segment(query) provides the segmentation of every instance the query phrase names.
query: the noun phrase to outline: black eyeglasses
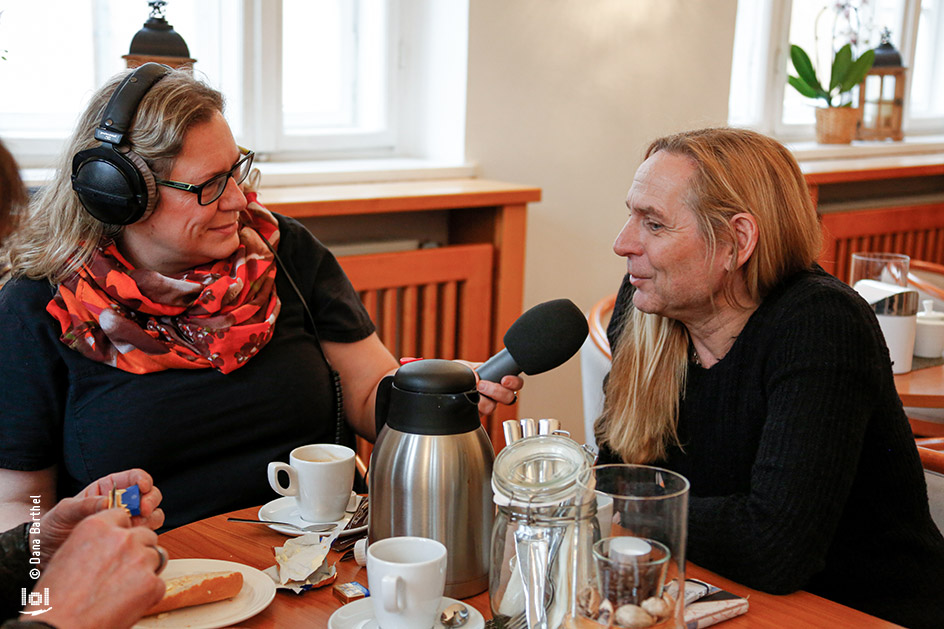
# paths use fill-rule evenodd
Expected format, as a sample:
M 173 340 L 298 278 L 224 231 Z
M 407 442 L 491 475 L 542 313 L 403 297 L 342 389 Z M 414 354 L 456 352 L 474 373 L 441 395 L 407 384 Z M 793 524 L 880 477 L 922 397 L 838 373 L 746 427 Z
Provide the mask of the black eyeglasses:
M 255 152 L 242 147 L 238 147 L 242 156 L 233 167 L 228 171 L 214 176 L 198 185 L 155 178 L 155 183 L 161 185 L 197 194 L 198 202 L 201 206 L 209 205 L 218 199 L 224 191 L 230 177 L 234 179 L 237 185 L 242 183 L 250 172 Z

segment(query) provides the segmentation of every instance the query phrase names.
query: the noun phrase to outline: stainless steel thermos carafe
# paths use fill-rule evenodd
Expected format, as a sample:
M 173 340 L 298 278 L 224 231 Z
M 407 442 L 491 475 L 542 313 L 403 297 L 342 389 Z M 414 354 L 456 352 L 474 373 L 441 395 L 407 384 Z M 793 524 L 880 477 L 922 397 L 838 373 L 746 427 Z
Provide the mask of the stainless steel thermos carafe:
M 494 514 L 490 484 L 494 451 L 479 418 L 475 376 L 471 369 L 453 361 L 439 360 L 420 360 L 403 365 L 394 376 L 385 378 L 378 388 L 376 414 L 386 422 L 375 443 L 369 468 L 369 543 L 395 536 L 423 536 L 441 541 L 448 550 L 445 595 L 454 598 L 465 598 L 487 590 L 489 574 L 489 542 Z

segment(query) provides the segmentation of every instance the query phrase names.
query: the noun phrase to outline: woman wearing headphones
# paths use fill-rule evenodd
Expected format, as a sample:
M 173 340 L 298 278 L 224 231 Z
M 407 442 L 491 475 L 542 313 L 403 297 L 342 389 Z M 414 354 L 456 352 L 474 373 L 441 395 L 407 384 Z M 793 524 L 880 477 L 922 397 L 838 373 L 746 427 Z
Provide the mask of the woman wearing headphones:
M 14 279 L 0 291 L 0 340 L 6 357 L 0 363 L 0 432 L 0 526 L 16 521 L 29 495 L 71 493 L 113 470 L 140 467 L 149 470 L 162 489 L 168 528 L 271 498 L 265 472 L 267 462 L 284 458 L 295 445 L 342 440 L 347 424 L 365 438 L 374 439 L 374 397 L 379 380 L 397 367 L 336 260 L 299 222 L 269 212 L 239 187 L 251 169 L 253 153 L 237 146 L 223 115 L 223 96 L 188 73 L 150 64 L 116 77 L 96 93 L 85 112 L 53 182 L 40 192 L 8 246 Z M 523 380 L 507 375 L 502 384 L 482 381 L 480 411 L 491 412 L 495 401 L 511 403 Z M 343 416 L 335 385 L 338 378 L 343 392 Z

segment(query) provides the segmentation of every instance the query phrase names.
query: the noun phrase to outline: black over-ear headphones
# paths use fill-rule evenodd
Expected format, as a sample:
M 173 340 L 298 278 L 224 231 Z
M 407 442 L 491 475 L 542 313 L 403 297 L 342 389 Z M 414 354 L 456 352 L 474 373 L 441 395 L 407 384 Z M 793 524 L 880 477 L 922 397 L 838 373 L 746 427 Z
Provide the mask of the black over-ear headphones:
M 93 136 L 102 142 L 100 146 L 79 152 L 72 158 L 72 186 L 86 210 L 95 218 L 105 223 L 116 225 L 125 225 L 133 223 L 152 210 L 157 202 L 156 186 L 153 174 L 143 159 L 132 151 L 124 141 L 139 104 L 149 89 L 169 72 L 170 68 L 164 65 L 150 62 L 139 67 L 121 82 L 106 105 L 101 122 Z

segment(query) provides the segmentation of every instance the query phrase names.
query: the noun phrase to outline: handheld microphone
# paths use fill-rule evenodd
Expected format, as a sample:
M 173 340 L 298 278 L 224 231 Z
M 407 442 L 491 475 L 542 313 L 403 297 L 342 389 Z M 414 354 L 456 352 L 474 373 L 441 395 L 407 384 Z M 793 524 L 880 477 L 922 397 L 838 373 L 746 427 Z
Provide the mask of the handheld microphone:
M 516 375 L 522 372 L 528 375 L 535 375 L 560 366 L 579 350 L 589 333 L 587 321 L 580 309 L 569 299 L 556 299 L 536 305 L 520 316 L 511 326 L 503 337 L 504 348 L 476 369 L 481 379 L 498 382 L 506 375 Z

